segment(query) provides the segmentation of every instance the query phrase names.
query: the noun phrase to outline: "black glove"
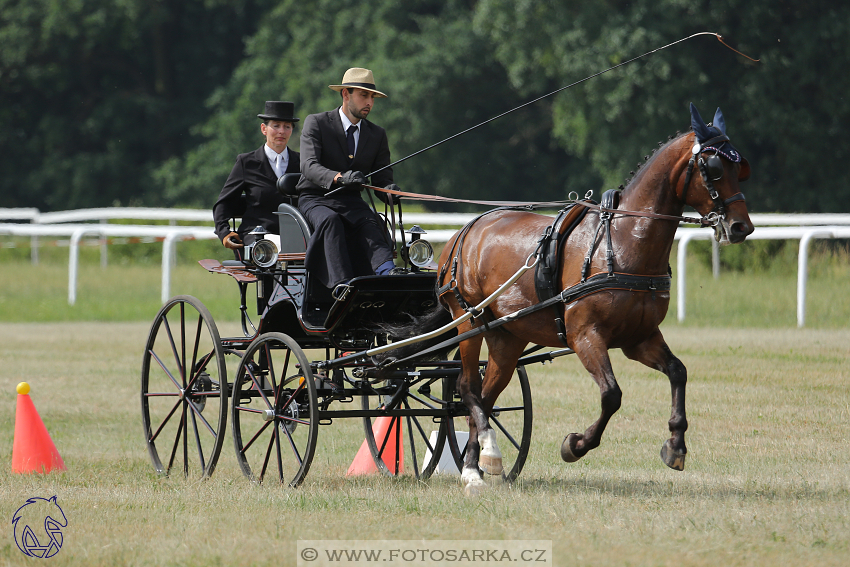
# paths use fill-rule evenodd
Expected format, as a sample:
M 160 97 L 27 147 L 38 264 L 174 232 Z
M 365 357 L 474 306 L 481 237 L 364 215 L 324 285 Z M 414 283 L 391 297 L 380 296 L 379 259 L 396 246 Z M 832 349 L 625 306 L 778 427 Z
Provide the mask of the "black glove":
M 359 171 L 352 171 L 350 170 L 343 173 L 342 174 L 338 182 L 340 186 L 349 186 L 362 185 L 367 183 L 367 180 L 363 173 Z
M 380 200 L 389 205 L 393 205 L 397 204 L 400 200 L 400 196 L 382 192 L 380 191 L 374 191 Z M 393 183 L 386 186 L 385 189 L 397 191 L 400 191 L 400 188 L 395 184 Z

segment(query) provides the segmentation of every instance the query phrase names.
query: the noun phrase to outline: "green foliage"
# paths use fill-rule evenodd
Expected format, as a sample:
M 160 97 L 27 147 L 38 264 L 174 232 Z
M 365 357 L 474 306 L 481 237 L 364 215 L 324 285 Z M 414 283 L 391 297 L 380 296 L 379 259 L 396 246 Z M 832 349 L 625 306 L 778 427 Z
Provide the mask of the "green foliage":
M 850 171 L 843 166 L 850 153 L 850 141 L 841 131 L 850 109 L 846 22 L 850 20 L 850 4 L 817 0 L 802 7 L 792 0 L 607 0 L 581 3 L 546 0 L 410 0 L 374 0 L 367 8 L 355 0 L 260 0 L 114 1 L 0 0 L 0 163 L 3 206 L 35 206 L 44 210 L 115 204 L 211 206 L 237 155 L 261 145 L 257 115 L 266 99 L 292 100 L 300 117 L 337 106 L 340 96 L 327 88 L 350 66 L 370 67 L 389 98 L 378 100 L 370 118 L 389 131 L 392 155 L 397 160 L 552 91 L 697 32 L 717 31 L 734 47 L 761 60 L 755 63 L 725 48 L 712 36 L 697 36 L 516 111 L 400 164 L 394 170 L 402 189 L 463 198 L 548 200 L 618 186 L 658 141 L 688 126 L 687 104 L 693 101 L 707 117 L 719 106 L 724 110 L 732 139 L 752 165 L 753 177 L 744 187 L 751 211 L 841 212 L 850 208 Z
M 44 210 L 110 205 L 114 203 L 162 205 L 161 193 L 153 184 L 152 172 L 163 160 L 184 153 L 199 142 L 189 131 L 191 126 L 205 119 L 204 101 L 213 88 L 227 80 L 243 55 L 243 37 L 254 32 L 256 11 L 269 0 L 240 0 L 234 3 L 217 0 L 120 0 L 63 1 L 53 0 L 0 0 L 0 145 L 0 192 L 4 197 L 3 206 L 34 206 Z
M 745 189 L 751 211 L 844 211 L 850 203 L 850 174 L 841 162 L 850 154 L 850 140 L 839 134 L 841 121 L 850 111 L 850 99 L 843 95 L 849 78 L 845 71 L 850 52 L 844 29 L 850 15 L 850 6 L 823 0 L 808 4 L 805 9 L 790 1 L 703 0 L 685 2 L 681 0 L 575 3 L 483 0 L 476 5 L 476 26 L 498 45 L 497 55 L 515 86 L 537 92 L 545 86 L 543 77 L 565 85 L 685 36 L 705 30 L 718 32 L 738 49 L 762 60 L 757 64 L 733 53 L 709 36 L 696 38 L 590 81 L 558 96 L 553 108 L 553 134 L 569 153 L 589 160 L 608 185 L 617 185 L 654 142 L 688 126 L 686 106 L 691 100 L 706 114 L 712 114 L 716 105 L 724 109 L 732 139 L 752 164 L 754 175 Z

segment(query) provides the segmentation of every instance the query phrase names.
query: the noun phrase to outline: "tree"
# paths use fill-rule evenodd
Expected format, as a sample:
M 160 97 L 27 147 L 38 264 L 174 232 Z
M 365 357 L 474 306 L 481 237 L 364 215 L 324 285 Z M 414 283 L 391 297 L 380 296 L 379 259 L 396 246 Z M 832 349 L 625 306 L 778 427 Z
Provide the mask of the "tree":
M 373 69 L 379 88 L 390 95 L 378 101 L 369 119 L 388 129 L 393 159 L 399 159 L 525 102 L 510 84 L 501 64 L 494 59 L 492 42 L 474 31 L 470 6 L 462 1 L 421 0 L 403 3 L 381 0 L 371 3 L 366 11 L 358 1 L 319 0 L 310 4 L 288 0 L 271 12 L 248 45 L 248 56 L 229 82 L 208 100 L 213 116 L 195 131 L 208 139 L 182 159 L 172 159 L 156 173 L 168 187 L 168 198 L 198 206 L 211 206 L 238 153 L 248 151 L 261 143 L 256 115 L 265 99 L 293 100 L 300 117 L 339 106 L 339 95 L 326 87 L 339 81 L 347 67 L 360 66 Z M 598 187 L 598 179 L 577 161 L 550 143 L 551 109 L 545 103 L 524 109 L 395 166 L 395 178 L 403 190 L 470 198 L 547 200 L 565 198 L 569 190 Z M 295 135 L 290 146 L 298 149 Z
M 846 211 L 850 205 L 850 174 L 843 164 L 850 153 L 850 139 L 839 134 L 850 110 L 847 68 L 850 52 L 844 29 L 850 17 L 850 6 L 819 0 L 805 5 L 785 0 L 771 1 L 711 0 L 646 0 L 573 3 L 542 1 L 481 0 L 476 6 L 475 27 L 499 46 L 496 54 L 517 90 L 540 90 L 542 75 L 564 85 L 690 34 L 706 30 L 719 32 L 740 50 L 761 59 L 758 64 L 736 55 L 708 36 L 694 39 L 612 72 L 560 94 L 553 107 L 553 132 L 560 145 L 573 155 L 589 160 L 608 185 L 616 185 L 652 146 L 652 142 L 688 125 L 687 104 L 692 101 L 709 117 L 719 105 L 727 117 L 730 136 L 752 165 L 753 177 L 744 187 L 751 211 Z
M 199 141 L 187 131 L 204 118 L 206 111 L 202 104 L 213 87 L 226 81 L 242 58 L 244 38 L 254 32 L 256 11 L 270 0 L 155 0 L 0 0 L 0 171 L 0 188 L 5 206 L 33 206 L 48 210 L 124 203 L 161 204 L 160 193 L 152 184 L 151 170 L 166 158 L 186 152 Z

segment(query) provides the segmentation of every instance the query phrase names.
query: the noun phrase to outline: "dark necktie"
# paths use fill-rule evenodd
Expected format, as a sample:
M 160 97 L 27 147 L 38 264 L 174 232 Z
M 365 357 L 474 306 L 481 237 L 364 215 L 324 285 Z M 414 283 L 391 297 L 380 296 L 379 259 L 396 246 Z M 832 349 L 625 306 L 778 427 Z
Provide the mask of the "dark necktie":
M 347 130 L 347 141 L 349 156 L 350 161 L 354 159 L 355 149 L 355 143 L 354 134 L 357 130 L 357 126 L 351 125 Z

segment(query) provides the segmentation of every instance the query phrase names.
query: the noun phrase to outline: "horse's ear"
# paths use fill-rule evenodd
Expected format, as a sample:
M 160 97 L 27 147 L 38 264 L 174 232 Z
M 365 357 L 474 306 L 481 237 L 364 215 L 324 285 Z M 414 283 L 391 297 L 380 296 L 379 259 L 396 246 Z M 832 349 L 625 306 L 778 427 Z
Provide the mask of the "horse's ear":
M 749 179 L 751 172 L 750 166 L 746 158 L 742 158 L 740 163 L 740 167 L 738 177 L 738 181 L 743 182 Z
M 726 134 L 726 128 L 725 119 L 719 107 L 716 110 L 712 124 L 715 127 L 722 133 L 720 134 Z
M 713 137 L 694 104 L 690 103 L 691 124 L 692 128 L 696 135 L 697 141 L 702 142 L 707 140 Z

